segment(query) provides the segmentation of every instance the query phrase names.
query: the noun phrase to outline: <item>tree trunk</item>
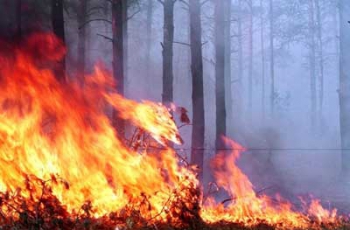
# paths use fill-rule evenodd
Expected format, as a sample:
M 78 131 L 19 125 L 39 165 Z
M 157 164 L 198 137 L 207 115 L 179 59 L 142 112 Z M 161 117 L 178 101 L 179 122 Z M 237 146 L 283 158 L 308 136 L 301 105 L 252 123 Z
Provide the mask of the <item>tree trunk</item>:
M 272 120 L 274 117 L 275 97 L 275 71 L 274 52 L 274 7 L 273 0 L 269 0 L 269 15 L 270 33 L 269 37 L 270 43 L 270 75 L 271 79 L 270 94 L 270 109 L 271 116 Z
M 123 59 L 124 79 L 124 93 L 126 96 L 128 87 L 127 87 L 129 82 L 128 77 L 128 69 L 129 71 L 128 62 L 128 32 L 127 34 L 128 26 L 128 0 L 122 0 L 122 10 L 123 36 Z
M 78 69 L 77 78 L 79 85 L 83 85 L 84 84 L 85 74 L 85 57 L 86 37 L 86 30 L 85 26 L 84 26 L 79 29 L 78 34 Z M 87 0 L 79 0 L 78 19 L 78 25 L 82 25 L 86 22 Z
M 238 130 L 241 126 L 242 122 L 243 104 L 243 100 L 242 96 L 243 84 L 242 85 L 244 71 L 243 66 L 243 41 L 242 20 L 243 20 L 242 13 L 242 0 L 238 0 L 238 4 L 237 27 L 238 32 L 237 41 L 238 51 L 237 55 L 238 60 L 237 67 L 237 79 L 235 79 L 235 90 L 233 95 L 232 93 L 232 97 L 235 103 L 234 102 L 234 107 L 235 113 L 232 113 L 233 120 L 231 122 L 231 126 L 232 124 L 234 130 Z M 232 133 L 232 134 L 236 134 L 236 131 Z
M 252 117 L 253 101 L 253 4 L 252 0 L 248 0 L 249 14 L 249 19 L 248 38 L 248 95 L 248 107 L 249 105 L 248 113 L 248 117 L 251 121 Z
M 226 82 L 225 86 L 226 100 L 227 118 L 226 123 L 227 121 L 227 130 L 230 130 L 232 127 L 232 118 L 233 120 L 232 113 L 232 95 L 231 64 L 231 4 L 231 0 L 225 0 L 225 82 Z
M 319 77 L 319 92 L 318 97 L 319 95 L 318 108 L 318 119 L 319 127 L 322 131 L 322 126 L 321 121 L 323 110 L 324 87 L 324 66 L 323 45 L 323 40 L 322 25 L 323 25 L 321 17 L 320 0 L 315 0 L 316 11 L 317 23 L 317 34 L 318 46 L 318 50 L 319 72 L 320 70 Z
M 124 22 L 123 17 L 123 0 L 112 0 L 112 22 L 113 44 L 113 76 L 117 84 L 117 92 L 124 96 L 124 50 L 123 52 L 124 44 L 124 40 L 123 42 L 124 37 L 123 32 L 124 32 L 123 23 Z M 125 136 L 125 122 L 118 117 L 117 111 L 114 110 L 112 119 L 113 125 L 117 132 L 121 136 Z
M 163 104 L 168 105 L 173 102 L 173 52 L 174 30 L 174 8 L 175 0 L 164 0 L 163 4 L 164 10 L 163 43 L 162 42 L 163 49 L 162 53 L 163 57 L 163 85 L 162 100 Z
M 262 120 L 264 123 L 265 117 L 265 111 L 266 113 L 265 106 L 265 49 L 264 30 L 264 11 L 263 0 L 260 0 L 260 6 L 261 10 L 260 17 L 260 33 L 261 51 L 261 57 L 262 67 L 261 71 L 262 81 L 261 103 L 262 115 Z
M 51 17 L 52 27 L 54 34 L 64 42 L 65 42 L 64 20 L 63 7 L 63 0 L 51 0 Z M 65 82 L 65 58 L 62 58 L 64 59 L 60 61 L 55 68 L 55 75 L 57 79 L 61 82 Z
M 192 138 L 192 142 L 191 163 L 198 165 L 200 169 L 198 177 L 201 182 L 203 178 L 204 138 L 205 131 L 204 108 L 204 97 L 203 74 L 202 47 L 201 28 L 201 7 L 200 0 L 189 0 L 190 20 L 190 37 L 191 59 L 192 87 L 192 99 L 193 119 Z
M 216 82 L 215 87 L 216 109 L 216 150 L 221 149 L 225 147 L 225 146 L 222 140 L 222 136 L 226 134 L 226 126 L 225 89 L 225 41 L 224 37 L 225 27 L 225 23 L 224 10 L 225 6 L 224 1 L 215 1 L 215 49 L 216 53 L 215 55 L 216 59 L 215 70 L 215 76 Z
M 149 83 L 151 79 L 150 67 L 151 65 L 151 57 L 152 39 L 152 33 L 153 15 L 153 0 L 148 0 L 147 9 L 146 29 L 146 72 L 148 81 L 147 83 L 147 87 L 150 91 L 150 83 Z
M 22 14 L 22 0 L 16 0 L 16 37 L 20 39 L 22 35 L 22 16 L 21 18 Z
M 316 90 L 316 69 L 315 62 L 316 57 L 315 36 L 315 30 L 314 9 L 314 2 L 315 1 L 312 0 L 308 1 L 309 5 L 309 20 L 308 24 L 309 30 L 309 59 L 310 79 L 311 107 L 310 116 L 311 114 L 310 120 L 311 118 L 311 131 L 314 132 L 315 130 L 317 115 Z
M 346 0 L 340 0 L 339 6 L 340 18 L 340 67 L 339 84 L 340 82 L 339 91 L 340 119 L 340 132 L 341 136 L 342 158 L 342 172 L 347 175 L 350 171 L 350 106 L 350 24 L 348 23 L 350 16 L 350 1 Z
M 238 8 L 239 13 L 238 20 L 238 76 L 239 82 L 242 82 L 243 74 L 243 40 L 242 21 L 242 0 L 238 0 Z

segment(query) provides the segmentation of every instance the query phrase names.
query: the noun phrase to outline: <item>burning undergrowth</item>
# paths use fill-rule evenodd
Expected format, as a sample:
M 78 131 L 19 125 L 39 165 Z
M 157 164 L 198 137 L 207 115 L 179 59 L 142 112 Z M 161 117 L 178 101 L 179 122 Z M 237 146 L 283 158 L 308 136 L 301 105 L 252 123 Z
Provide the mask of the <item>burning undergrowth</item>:
M 4 229 L 168 229 L 217 229 L 242 229 L 254 226 L 261 229 L 280 228 L 288 229 L 297 228 L 307 228 L 338 227 L 344 220 L 336 215 L 336 210 L 325 210 L 317 200 L 305 202 L 303 210 L 298 210 L 286 200 L 277 196 L 273 198 L 257 194 L 248 178 L 235 164 L 243 147 L 231 140 L 225 139 L 228 147 L 236 150 L 229 154 L 219 153 L 211 162 L 217 186 L 225 190 L 230 197 L 229 203 L 216 202 L 215 197 L 204 196 L 197 180 L 195 167 L 181 163 L 181 157 L 166 143 L 171 142 L 178 144 L 182 143 L 178 130 L 168 109 L 161 105 L 148 101 L 140 103 L 125 98 L 113 90 L 115 86 L 110 74 L 102 68 L 97 66 L 92 74 L 86 77 L 86 81 L 83 89 L 74 83 L 61 83 L 56 80 L 52 69 L 65 53 L 65 47 L 51 34 L 35 34 L 20 45 L 0 50 L 0 162 L 0 225 Z M 119 139 L 107 116 L 103 112 L 106 105 L 112 106 L 117 112 L 119 116 L 135 126 L 137 130 L 129 142 Z

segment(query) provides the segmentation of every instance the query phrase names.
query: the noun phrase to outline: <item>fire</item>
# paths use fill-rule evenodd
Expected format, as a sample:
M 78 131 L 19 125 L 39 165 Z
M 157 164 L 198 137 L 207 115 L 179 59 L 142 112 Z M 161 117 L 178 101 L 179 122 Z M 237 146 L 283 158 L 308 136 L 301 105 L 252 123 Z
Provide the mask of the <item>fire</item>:
M 258 196 L 253 189 L 253 186 L 245 174 L 237 167 L 235 163 L 238 158 L 241 151 L 245 151 L 243 147 L 231 140 L 224 138 L 229 148 L 233 149 L 232 153 L 226 156 L 224 152 L 220 153 L 212 162 L 212 166 L 214 170 L 218 185 L 226 190 L 232 196 L 232 202 L 226 207 L 222 204 L 217 204 L 210 198 L 202 212 L 202 218 L 207 222 L 230 221 L 248 223 L 253 225 L 261 223 L 262 220 L 268 224 L 276 226 L 306 228 L 310 225 L 310 217 L 315 218 L 318 223 L 327 222 L 336 223 L 336 209 L 329 211 L 323 208 L 318 200 L 312 200 L 306 216 L 293 210 L 293 205 L 278 196 L 274 199 L 266 196 Z
M 5 196 L 8 192 L 19 193 L 25 198 L 37 200 L 41 199 L 43 186 L 49 182 L 53 194 L 69 213 L 78 213 L 85 205 L 91 205 L 92 216 L 99 217 L 115 213 L 120 217 L 131 214 L 133 210 L 137 210 L 139 216 L 150 222 L 166 222 L 177 223 L 184 218 L 182 213 L 188 210 L 196 210 L 202 219 L 208 223 L 223 221 L 240 223 L 250 226 L 263 222 L 273 225 L 285 227 L 309 227 L 312 218 L 319 222 L 337 222 L 336 211 L 329 211 L 322 208 L 318 201 L 312 201 L 307 213 L 302 214 L 294 210 L 291 204 L 278 198 L 278 205 L 272 198 L 256 195 L 249 179 L 235 164 L 240 151 L 235 151 L 226 155 L 222 153 L 216 156 L 212 163 L 217 184 L 231 194 L 232 202 L 227 206 L 216 202 L 212 196 L 202 202 L 195 170 L 180 164 L 175 151 L 165 143 L 170 141 L 181 145 L 179 133 L 168 109 L 161 105 L 149 101 L 137 102 L 125 98 L 113 90 L 114 83 L 110 74 L 99 65 L 87 79 L 83 89 L 73 83 L 62 84 L 56 81 L 52 68 L 55 62 L 62 58 L 66 51 L 61 42 L 51 34 L 34 34 L 21 45 L 0 50 L 0 163 L 0 192 Z M 150 135 L 163 146 L 156 151 L 148 151 L 142 148 L 136 149 L 130 148 L 117 136 L 109 118 L 102 110 L 108 104 L 118 111 L 119 116 Z M 1 213 L 5 215 L 12 215 L 13 210 L 0 203 Z M 226 138 L 227 143 L 234 149 L 244 150 L 241 146 Z M 37 179 L 46 183 L 28 183 Z

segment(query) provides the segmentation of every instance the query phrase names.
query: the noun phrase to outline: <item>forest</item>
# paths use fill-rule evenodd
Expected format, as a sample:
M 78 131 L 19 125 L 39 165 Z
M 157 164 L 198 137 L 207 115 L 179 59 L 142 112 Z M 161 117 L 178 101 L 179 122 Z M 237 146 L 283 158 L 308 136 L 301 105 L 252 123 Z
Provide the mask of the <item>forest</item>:
M 350 0 L 0 0 L 0 94 L 0 229 L 192 229 L 350 229 Z

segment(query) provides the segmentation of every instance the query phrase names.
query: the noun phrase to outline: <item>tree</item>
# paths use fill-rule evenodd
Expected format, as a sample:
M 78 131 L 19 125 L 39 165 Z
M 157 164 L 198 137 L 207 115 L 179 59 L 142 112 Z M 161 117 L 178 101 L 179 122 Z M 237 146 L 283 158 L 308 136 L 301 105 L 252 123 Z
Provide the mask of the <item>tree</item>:
M 274 51 L 274 42 L 275 38 L 274 31 L 274 4 L 273 0 L 269 0 L 269 20 L 270 32 L 269 36 L 270 46 L 270 76 L 271 80 L 270 93 L 270 110 L 271 116 L 273 119 L 274 115 L 275 97 L 275 70 Z
M 128 79 L 128 32 L 127 34 L 128 28 L 128 5 L 130 1 L 131 0 L 122 0 L 122 17 L 123 37 L 123 67 L 124 73 L 123 71 L 124 77 L 124 88 L 123 92 L 125 95 L 125 88 L 127 88 L 128 81 L 127 77 Z
M 64 18 L 63 9 L 63 0 L 51 0 L 51 17 L 52 27 L 54 34 L 64 42 L 65 42 Z M 64 59 L 60 61 L 55 69 L 55 75 L 58 80 L 62 82 L 65 81 L 65 57 Z
M 123 14 L 123 0 L 112 0 L 112 24 L 113 58 L 113 76 L 117 83 L 117 92 L 124 96 L 124 49 L 123 51 L 124 45 L 124 33 L 123 35 L 124 30 L 123 21 L 124 23 Z M 118 117 L 117 111 L 113 111 L 112 119 L 113 125 L 117 131 L 120 136 L 125 136 L 125 121 Z
M 350 171 L 350 115 L 349 117 L 350 111 L 350 25 L 348 22 L 350 18 L 350 1 L 346 0 L 339 0 L 340 26 L 340 58 L 339 91 L 340 118 L 340 130 L 342 153 L 342 173 L 347 175 Z
M 319 90 L 318 97 L 318 120 L 320 123 L 322 116 L 323 107 L 324 89 L 324 65 L 323 44 L 323 40 L 322 25 L 323 25 L 321 17 L 321 13 L 320 0 L 315 0 L 316 13 L 317 27 L 316 29 L 317 31 L 318 48 L 318 52 L 319 76 Z M 321 125 L 323 124 L 318 124 Z
M 233 83 L 235 88 L 234 95 L 232 92 L 231 94 L 232 98 L 234 101 L 234 110 L 235 112 L 232 111 L 231 115 L 232 117 L 231 124 L 229 125 L 232 125 L 233 129 L 237 130 L 239 129 L 242 122 L 243 104 L 242 96 L 243 86 L 243 79 L 244 71 L 243 64 L 244 66 L 243 53 L 243 23 L 242 4 L 242 0 L 238 0 L 237 11 L 237 39 L 235 40 L 237 48 L 237 71 L 236 76 L 237 76 Z M 237 133 L 236 130 L 233 134 Z
M 201 7 L 200 0 L 189 0 L 190 22 L 190 37 L 191 59 L 192 87 L 192 99 L 193 117 L 192 140 L 191 162 L 196 165 L 200 166 L 200 171 L 198 176 L 201 181 L 203 176 L 202 170 L 203 168 L 204 138 L 205 129 L 204 106 L 204 97 L 203 74 L 202 45 L 201 18 L 200 19 L 201 11 Z
M 222 140 L 222 136 L 226 134 L 226 119 L 225 86 L 225 41 L 224 37 L 225 29 L 225 19 L 224 10 L 225 6 L 224 1 L 215 1 L 215 10 L 214 14 L 215 20 L 215 73 L 215 88 L 216 110 L 216 149 L 221 149 L 225 146 Z
M 85 53 L 86 33 L 86 27 L 84 26 L 80 28 L 79 27 L 78 36 L 78 76 L 77 74 L 78 81 L 80 85 L 83 85 L 84 81 L 85 71 Z M 79 0 L 78 15 L 78 25 L 82 25 L 85 23 L 87 16 L 87 0 Z
M 163 29 L 163 41 L 162 45 L 163 51 L 162 49 L 163 63 L 163 83 L 162 100 L 163 104 L 168 105 L 173 102 L 173 53 L 174 31 L 174 7 L 176 0 L 163 0 L 165 1 L 158 0 L 163 6 L 164 11 L 163 16 L 163 24 L 164 22 Z
M 233 111 L 232 110 L 232 95 L 231 64 L 231 12 L 231 4 L 232 4 L 231 0 L 225 0 L 225 13 L 224 11 L 225 17 L 225 83 L 226 81 L 225 87 L 226 85 L 225 91 L 227 115 L 227 129 L 228 129 L 233 126 L 232 125 L 232 119 L 233 121 L 232 115 Z
M 314 6 L 314 0 L 309 0 L 308 3 L 309 21 L 308 19 L 309 41 L 308 45 L 309 49 L 309 60 L 310 78 L 311 108 L 310 115 L 311 113 L 311 130 L 313 131 L 315 130 L 316 120 L 317 109 L 316 98 L 316 69 L 315 62 L 316 64 L 315 58 L 316 60 L 315 33 Z
M 252 0 L 248 0 L 249 14 L 249 18 L 248 37 L 248 84 L 248 90 L 249 96 L 248 95 L 249 114 L 249 119 L 252 119 L 253 96 L 253 4 Z
M 151 57 L 152 39 L 152 31 L 153 13 L 153 0 L 148 0 L 147 6 L 147 10 L 146 29 L 146 66 L 147 78 L 150 79 L 150 73 Z
M 264 122 L 265 118 L 265 111 L 266 113 L 265 106 L 265 48 L 264 29 L 264 9 L 263 0 L 260 0 L 260 11 L 261 9 L 260 16 L 260 33 L 261 51 L 261 57 L 262 67 L 261 72 L 262 80 L 261 84 L 262 84 L 261 106 L 262 110 L 262 119 Z
M 22 34 L 22 0 L 16 0 L 16 37 L 21 38 Z
M 240 84 L 243 77 L 243 41 L 242 22 L 242 0 L 238 0 L 238 10 L 239 14 L 238 19 L 238 77 Z

